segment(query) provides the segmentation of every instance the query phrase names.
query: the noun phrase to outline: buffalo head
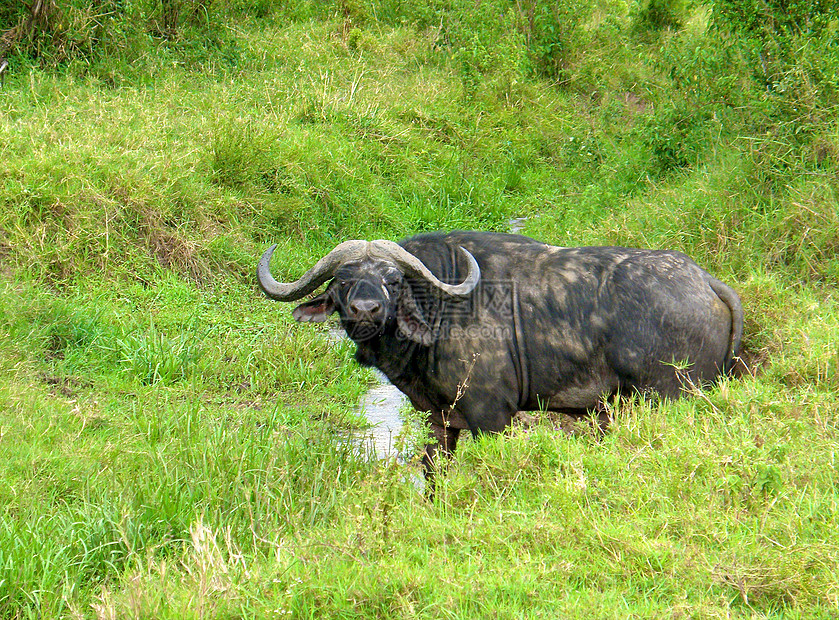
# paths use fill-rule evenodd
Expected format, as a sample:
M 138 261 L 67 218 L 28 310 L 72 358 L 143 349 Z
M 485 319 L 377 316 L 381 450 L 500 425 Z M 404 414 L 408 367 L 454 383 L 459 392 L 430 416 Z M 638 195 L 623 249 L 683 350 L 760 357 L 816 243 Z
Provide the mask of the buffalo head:
M 459 248 L 469 263 L 469 272 L 461 284 L 449 284 L 441 281 L 416 257 L 394 242 L 383 240 L 372 241 L 352 240 L 340 244 L 320 260 L 295 283 L 279 283 L 270 274 L 269 263 L 276 245 L 266 250 L 258 264 L 257 281 L 267 296 L 278 301 L 293 301 L 303 298 L 331 278 L 325 292 L 293 309 L 293 317 L 300 322 L 321 322 L 337 310 L 346 333 L 357 343 L 382 335 L 395 324 L 401 335 L 423 344 L 430 344 L 433 338 L 432 331 L 421 311 L 412 291 L 408 278 L 423 280 L 438 296 L 456 299 L 465 298 L 474 290 L 480 278 L 480 268 L 472 255 L 463 248 Z

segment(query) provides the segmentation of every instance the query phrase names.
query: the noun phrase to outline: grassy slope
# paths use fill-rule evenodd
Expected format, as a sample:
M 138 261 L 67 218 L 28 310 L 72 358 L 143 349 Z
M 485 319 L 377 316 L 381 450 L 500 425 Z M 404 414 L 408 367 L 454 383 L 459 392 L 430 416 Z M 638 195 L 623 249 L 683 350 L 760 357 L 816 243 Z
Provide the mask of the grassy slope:
M 501 69 L 476 82 L 426 32 L 370 22 L 351 37 L 340 19 L 237 28 L 237 63 L 186 67 L 154 56 L 144 77 L 115 86 L 100 75 L 17 74 L 0 91 L 2 288 L 0 298 L 0 616 L 199 617 L 832 617 L 839 606 L 839 507 L 835 453 L 839 414 L 835 169 L 836 127 L 813 112 L 809 142 L 785 149 L 774 110 L 725 106 L 681 134 L 681 146 L 668 144 L 667 101 L 696 102 L 662 77 L 656 54 L 674 56 L 691 47 L 593 38 L 571 69 L 578 87 L 565 89 Z M 621 404 L 608 436 L 566 435 L 546 422 L 508 437 L 464 443 L 433 505 L 417 494 L 402 468 L 361 461 L 334 432 L 358 424 L 351 410 L 370 378 L 352 364 L 350 348 L 290 323 L 287 309 L 259 299 L 249 275 L 264 244 L 278 241 L 277 272 L 293 277 L 339 239 L 398 237 L 419 230 L 459 227 L 505 229 L 509 217 L 532 214 L 525 232 L 556 244 L 615 243 L 684 249 L 741 291 L 747 315 L 747 346 L 754 357 L 769 358 L 763 372 L 672 405 Z M 819 147 L 828 151 L 827 163 L 811 164 Z M 681 36 L 701 36 L 701 18 Z

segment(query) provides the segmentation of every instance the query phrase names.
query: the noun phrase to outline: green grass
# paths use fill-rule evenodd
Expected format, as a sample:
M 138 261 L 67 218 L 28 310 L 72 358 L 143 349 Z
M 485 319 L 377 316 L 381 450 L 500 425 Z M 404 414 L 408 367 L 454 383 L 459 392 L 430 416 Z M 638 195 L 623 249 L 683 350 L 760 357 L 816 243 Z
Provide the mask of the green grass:
M 556 31 L 546 4 L 352 2 L 337 7 L 291 3 L 281 10 L 260 2 L 257 17 L 208 3 L 212 27 L 184 12 L 175 37 L 161 37 L 155 11 L 95 48 L 42 48 L 40 57 L 16 49 L 0 102 L 0 617 L 276 618 L 831 618 L 839 614 L 839 499 L 835 452 L 839 430 L 839 352 L 836 83 L 830 69 L 839 67 L 831 26 L 757 67 L 747 41 L 712 29 L 710 7 L 667 4 L 669 26 L 656 23 L 650 6 L 636 12 L 610 2 L 589 3 Z M 371 463 L 346 437 L 363 423 L 355 409 L 373 376 L 353 363 L 351 345 L 331 339 L 325 328 L 293 324 L 289 305 L 266 301 L 252 282 L 255 263 L 267 244 L 280 244 L 271 265 L 279 279 L 296 277 L 336 243 L 351 238 L 399 238 L 419 231 L 456 228 L 506 230 L 510 218 L 526 216 L 524 233 L 558 245 L 615 244 L 682 249 L 741 293 L 746 316 L 745 351 L 753 373 L 675 403 L 620 402 L 610 432 L 598 437 L 584 420 L 569 434 L 547 416 L 499 437 L 463 440 L 431 503 L 413 486 L 418 464 Z M 557 16 L 575 8 L 560 2 Z

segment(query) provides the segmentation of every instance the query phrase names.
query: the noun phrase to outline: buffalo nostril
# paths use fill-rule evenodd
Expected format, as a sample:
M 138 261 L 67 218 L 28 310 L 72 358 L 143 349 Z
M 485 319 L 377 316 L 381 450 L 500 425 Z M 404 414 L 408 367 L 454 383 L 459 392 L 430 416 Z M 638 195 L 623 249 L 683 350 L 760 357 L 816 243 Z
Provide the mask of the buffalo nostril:
M 356 316 L 361 315 L 374 316 L 380 313 L 382 309 L 382 306 L 380 302 L 373 300 L 357 300 L 350 303 L 349 308 L 352 315 Z

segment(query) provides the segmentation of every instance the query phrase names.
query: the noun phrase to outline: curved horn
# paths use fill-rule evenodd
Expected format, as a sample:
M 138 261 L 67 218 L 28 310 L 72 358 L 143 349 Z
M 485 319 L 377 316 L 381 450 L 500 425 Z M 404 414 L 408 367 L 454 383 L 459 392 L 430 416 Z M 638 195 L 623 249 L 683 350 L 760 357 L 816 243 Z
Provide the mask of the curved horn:
M 338 245 L 296 281 L 292 283 L 282 283 L 275 280 L 270 272 L 269 264 L 272 254 L 278 245 L 273 245 L 264 252 L 258 264 L 257 271 L 257 279 L 260 287 L 269 298 L 279 301 L 292 301 L 302 298 L 316 289 L 324 282 L 332 277 L 336 268 L 344 262 L 364 256 L 367 252 L 369 242 L 361 240 L 349 240 Z
M 461 283 L 456 285 L 444 283 L 435 276 L 421 260 L 396 243 L 388 240 L 378 240 L 370 242 L 369 253 L 377 253 L 396 262 L 401 267 L 413 274 L 422 277 L 438 290 L 451 297 L 465 297 L 473 291 L 480 278 L 480 268 L 473 255 L 461 246 L 460 249 L 468 262 L 469 270 L 466 279 Z

